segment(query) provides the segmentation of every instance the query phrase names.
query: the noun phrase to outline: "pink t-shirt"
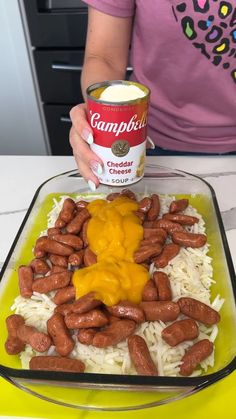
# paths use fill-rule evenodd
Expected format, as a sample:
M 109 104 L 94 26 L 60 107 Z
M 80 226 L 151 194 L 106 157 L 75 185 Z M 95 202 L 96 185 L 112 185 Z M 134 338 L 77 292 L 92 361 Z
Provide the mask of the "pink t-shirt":
M 91 0 L 85 0 L 86 3 L 103 12 L 118 17 L 125 17 L 134 16 L 131 58 L 133 69 L 132 79 L 148 86 L 151 90 L 151 102 L 149 118 L 149 135 L 158 146 L 169 149 L 183 151 L 224 153 L 236 150 L 236 9 L 235 1 L 201 0 Z

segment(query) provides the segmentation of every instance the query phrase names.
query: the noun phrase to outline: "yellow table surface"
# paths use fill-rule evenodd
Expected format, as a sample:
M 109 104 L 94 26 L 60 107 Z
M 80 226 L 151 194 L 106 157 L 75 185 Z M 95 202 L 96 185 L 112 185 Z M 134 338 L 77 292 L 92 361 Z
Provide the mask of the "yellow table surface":
M 50 419 L 57 419 L 69 417 L 71 419 L 116 419 L 120 418 L 131 419 L 151 418 L 166 419 L 172 418 L 177 419 L 219 419 L 224 417 L 228 419 L 232 419 L 236 418 L 236 371 L 230 375 L 230 376 L 207 388 L 185 399 L 165 405 L 149 409 L 145 409 L 131 412 L 90 412 L 64 407 L 47 402 L 26 393 L 16 388 L 2 379 L 0 379 L 0 416 L 11 416 L 30 417 Z

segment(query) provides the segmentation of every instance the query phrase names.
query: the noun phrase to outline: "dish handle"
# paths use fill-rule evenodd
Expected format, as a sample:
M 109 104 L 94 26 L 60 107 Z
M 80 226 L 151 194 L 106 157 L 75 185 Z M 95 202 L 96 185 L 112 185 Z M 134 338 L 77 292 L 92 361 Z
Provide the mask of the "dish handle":
M 47 383 L 37 380 L 31 380 L 6 376 L 1 374 L 3 378 L 15 386 L 19 389 L 24 391 L 31 395 L 51 403 L 71 408 L 89 411 L 128 411 L 145 409 L 159 406 L 183 399 L 197 392 L 209 384 L 207 379 L 205 385 L 182 387 L 160 387 L 148 389 L 144 387 L 130 390 L 127 386 L 111 386 L 107 389 L 102 385 L 94 387 L 90 384 L 84 385 L 80 383 L 61 383 L 55 382 Z

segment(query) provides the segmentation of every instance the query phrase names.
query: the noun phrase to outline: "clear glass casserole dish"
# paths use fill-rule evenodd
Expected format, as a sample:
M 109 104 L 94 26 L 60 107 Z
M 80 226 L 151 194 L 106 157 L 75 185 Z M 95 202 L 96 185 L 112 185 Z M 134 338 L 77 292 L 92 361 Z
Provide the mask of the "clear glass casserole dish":
M 7 336 L 5 320 L 8 315 L 12 314 L 11 309 L 14 299 L 19 293 L 17 275 L 17 267 L 30 262 L 33 257 L 32 250 L 35 242 L 41 232 L 47 228 L 47 215 L 53 205 L 53 197 L 60 195 L 90 194 L 87 185 L 76 171 L 71 171 L 48 180 L 37 190 L 27 213 L 8 255 L 1 272 L 0 301 L 1 306 L 0 369 L 0 375 L 8 381 L 20 388 L 28 392 L 51 402 L 75 408 L 90 410 L 103 410 L 112 411 L 133 410 L 157 406 L 188 396 L 214 383 L 231 373 L 236 368 L 236 315 L 235 298 L 236 294 L 235 275 L 224 229 L 214 191 L 206 182 L 195 176 L 183 172 L 154 165 L 147 165 L 145 176 L 141 181 L 131 187 L 132 191 L 146 195 L 153 193 L 174 195 L 178 197 L 188 197 L 189 201 L 203 217 L 206 225 L 206 232 L 210 246 L 209 255 L 212 259 L 213 275 L 214 282 L 211 288 L 212 299 L 219 294 L 226 300 L 221 311 L 221 321 L 219 325 L 219 332 L 215 344 L 215 362 L 213 367 L 208 368 L 207 372 L 195 377 L 174 377 L 164 376 L 152 377 L 137 375 L 102 374 L 94 373 L 75 373 L 44 371 L 37 371 L 22 369 L 19 356 L 11 356 L 6 353 L 4 346 Z M 97 192 L 106 195 L 111 192 L 119 192 L 124 187 L 116 187 L 112 189 L 102 184 Z

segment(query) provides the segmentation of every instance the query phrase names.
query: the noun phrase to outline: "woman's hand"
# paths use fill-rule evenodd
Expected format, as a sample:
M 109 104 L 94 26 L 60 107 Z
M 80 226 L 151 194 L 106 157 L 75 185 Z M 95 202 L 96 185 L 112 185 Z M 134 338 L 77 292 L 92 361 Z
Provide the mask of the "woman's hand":
M 99 181 L 96 175 L 102 174 L 103 168 L 103 163 L 101 159 L 90 149 L 90 146 L 93 142 L 93 132 L 87 120 L 86 109 L 86 104 L 82 103 L 72 108 L 70 112 L 70 117 L 72 122 L 72 126 L 69 137 L 70 143 L 73 150 L 73 154 L 75 158 L 79 171 L 84 178 L 88 183 L 91 190 L 95 191 L 99 184 Z

